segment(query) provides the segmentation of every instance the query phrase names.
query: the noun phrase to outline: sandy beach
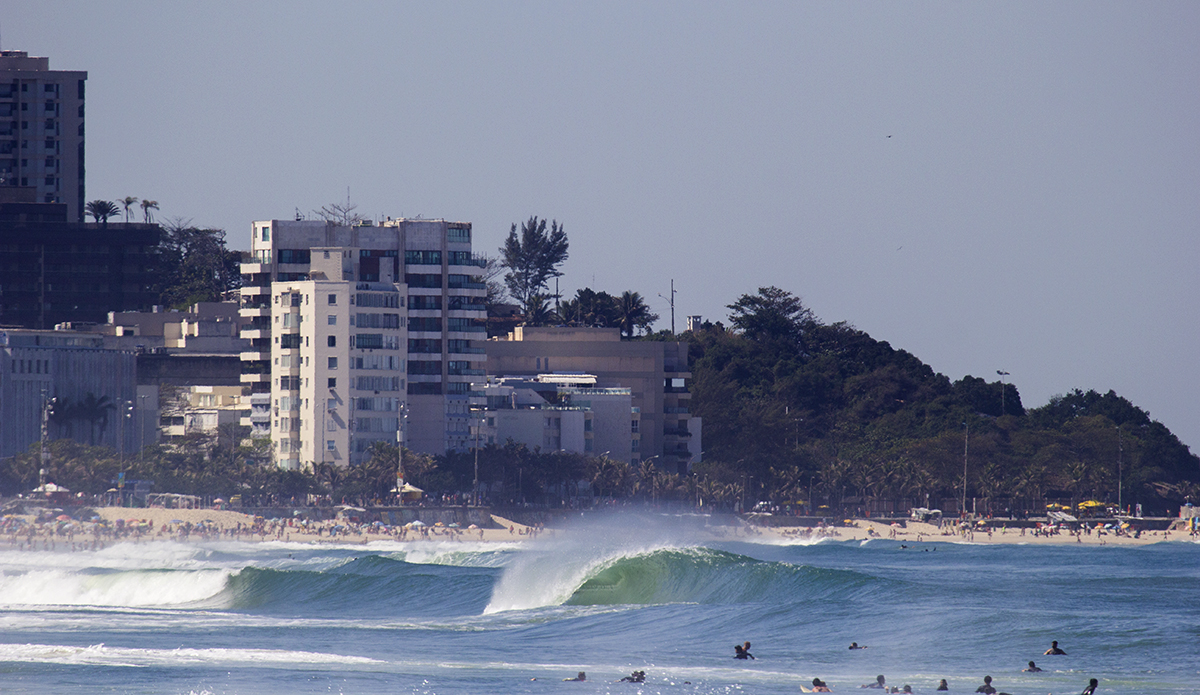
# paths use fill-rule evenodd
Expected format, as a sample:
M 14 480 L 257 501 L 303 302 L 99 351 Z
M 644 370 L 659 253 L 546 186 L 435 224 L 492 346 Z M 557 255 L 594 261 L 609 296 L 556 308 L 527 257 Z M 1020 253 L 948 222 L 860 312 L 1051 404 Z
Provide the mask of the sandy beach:
M 497 527 L 480 529 L 429 527 L 423 530 L 410 530 L 399 536 L 379 527 L 346 525 L 333 535 L 330 530 L 345 522 L 332 520 L 302 526 L 296 521 L 265 524 L 252 515 L 230 510 L 102 507 L 94 510 L 112 528 L 118 520 L 143 529 L 142 533 L 121 537 L 151 540 L 215 538 L 215 534 L 179 533 L 190 524 L 193 528 L 203 523 L 219 532 L 221 538 L 249 541 L 283 540 L 293 542 L 330 543 L 388 541 L 466 541 L 509 542 L 553 538 L 563 532 L 552 528 L 539 531 L 499 516 L 491 516 Z M 1083 534 L 1035 535 L 1031 529 L 1004 528 L 980 529 L 963 535 L 952 521 L 947 521 L 944 528 L 928 523 L 909 521 L 902 527 L 881 521 L 858 519 L 849 525 L 822 529 L 771 527 L 752 525 L 709 527 L 714 538 L 728 540 L 747 539 L 777 543 L 806 543 L 822 537 L 843 541 L 886 539 L 913 545 L 944 543 L 1137 546 L 1172 540 L 1181 541 L 1198 540 L 1184 531 L 1143 532 L 1140 538 L 1093 530 Z M 41 538 L 56 527 L 53 523 L 36 530 L 36 537 Z M 85 526 L 75 532 L 82 536 L 90 533 Z M 27 536 L 28 528 L 18 536 Z

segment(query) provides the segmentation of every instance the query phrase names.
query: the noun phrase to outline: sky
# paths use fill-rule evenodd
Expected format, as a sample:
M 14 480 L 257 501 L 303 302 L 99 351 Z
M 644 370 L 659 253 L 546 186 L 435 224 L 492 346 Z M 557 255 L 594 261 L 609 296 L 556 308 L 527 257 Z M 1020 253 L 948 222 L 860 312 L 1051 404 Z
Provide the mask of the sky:
M 252 220 L 287 219 L 348 198 L 367 216 L 442 218 L 473 222 L 475 251 L 495 254 L 512 225 L 535 215 L 563 222 L 571 244 L 559 290 L 639 291 L 669 329 L 672 279 L 678 331 L 689 314 L 722 321 L 738 296 L 772 285 L 796 294 L 825 322 L 845 321 L 955 379 L 968 375 L 1015 383 L 1027 408 L 1074 389 L 1116 390 L 1193 446 L 1200 445 L 1200 194 L 1200 48 L 1200 2 L 514 2 L 82 2 L 7 0 L 0 12 L 0 47 L 49 57 L 52 69 L 87 70 L 87 199 L 132 196 L 159 201 L 159 217 L 226 229 L 229 247 L 247 249 Z

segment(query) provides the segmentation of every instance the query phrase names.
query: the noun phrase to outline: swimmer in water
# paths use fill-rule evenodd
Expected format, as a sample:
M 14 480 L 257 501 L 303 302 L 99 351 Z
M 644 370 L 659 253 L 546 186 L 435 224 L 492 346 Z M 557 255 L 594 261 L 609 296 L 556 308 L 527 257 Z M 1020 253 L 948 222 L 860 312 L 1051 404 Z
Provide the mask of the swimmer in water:
M 641 683 L 645 682 L 645 671 L 635 671 L 629 676 L 624 677 L 618 682 L 624 682 Z
M 859 646 L 856 642 L 852 642 L 849 647 L 850 650 L 866 649 L 868 647 L 864 646 Z
M 745 640 L 743 647 L 743 652 L 751 659 L 756 659 L 750 652 L 751 642 Z
M 996 689 L 991 685 L 992 677 L 989 675 L 984 677 L 984 683 L 976 689 L 975 693 L 982 693 L 985 695 L 993 695 L 996 693 Z
M 1052 643 L 1050 648 L 1044 652 L 1044 655 L 1066 655 L 1066 652 L 1058 647 L 1058 643 L 1055 639 Z
M 939 691 L 949 691 L 947 680 L 945 679 L 941 679 L 936 690 Z
M 878 675 L 875 683 L 865 684 L 861 685 L 860 688 L 879 689 L 886 690 L 885 679 L 884 675 Z
M 812 687 L 811 692 L 832 692 L 825 682 L 815 677 L 812 681 Z
M 1035 665 L 1035 661 L 1028 661 L 1028 668 L 1023 669 L 1023 672 L 1042 672 L 1043 670 Z
M 586 681 L 586 675 L 584 671 L 580 671 L 575 678 L 566 678 L 562 680 L 565 682 Z
M 1093 678 L 1089 680 L 1089 685 L 1082 691 L 1081 695 L 1094 695 L 1096 689 L 1098 685 L 1098 679 Z
M 734 659 L 757 659 L 742 645 L 734 645 L 735 654 Z

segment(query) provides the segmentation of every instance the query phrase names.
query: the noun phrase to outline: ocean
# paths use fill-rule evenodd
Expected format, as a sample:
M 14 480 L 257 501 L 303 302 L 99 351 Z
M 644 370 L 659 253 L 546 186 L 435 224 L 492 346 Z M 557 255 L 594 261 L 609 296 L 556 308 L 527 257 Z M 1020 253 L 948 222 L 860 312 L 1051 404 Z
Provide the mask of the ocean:
M 884 674 L 887 684 L 929 694 L 945 678 L 952 693 L 973 693 L 988 674 L 999 691 L 1014 694 L 1078 693 L 1095 677 L 1101 693 L 1200 693 L 1200 543 L 1168 542 L 1138 547 L 1054 546 L 895 541 L 717 541 L 692 529 L 704 520 L 628 515 L 588 522 L 534 542 L 378 542 L 367 545 L 216 541 L 119 543 L 98 551 L 20 551 L 0 542 L 0 693 L 431 693 L 794 694 L 818 676 L 836 691 L 852 691 Z M 735 660 L 733 646 L 749 640 L 754 660 Z M 645 671 L 645 683 L 618 682 L 635 670 Z M 1057 639 L 1066 656 L 1041 655 Z M 1021 672 L 1032 659 L 1044 672 Z M 586 682 L 562 682 L 583 670 Z

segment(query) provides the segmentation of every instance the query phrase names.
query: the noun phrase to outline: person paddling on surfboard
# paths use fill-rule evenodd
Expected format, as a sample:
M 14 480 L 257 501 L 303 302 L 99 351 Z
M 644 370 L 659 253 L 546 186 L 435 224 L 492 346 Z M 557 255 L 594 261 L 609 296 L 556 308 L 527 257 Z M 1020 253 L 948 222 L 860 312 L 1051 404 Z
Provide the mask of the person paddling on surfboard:
M 1058 643 L 1055 639 L 1052 643 L 1050 648 L 1044 652 L 1044 655 L 1066 655 L 1066 652 L 1058 647 Z

